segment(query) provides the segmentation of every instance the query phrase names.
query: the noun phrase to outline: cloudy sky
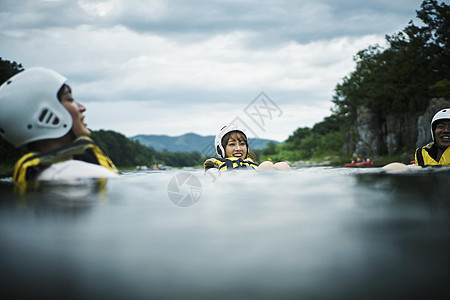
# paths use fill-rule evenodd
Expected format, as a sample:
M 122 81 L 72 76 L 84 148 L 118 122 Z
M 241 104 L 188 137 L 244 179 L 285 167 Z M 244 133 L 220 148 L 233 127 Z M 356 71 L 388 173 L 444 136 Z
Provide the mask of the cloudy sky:
M 265 0 L 261 1 L 251 0 L 103 0 L 0 0 L 0 58 L 21 63 L 25 68 L 40 66 L 54 69 L 67 77 L 75 98 L 87 106 L 86 119 L 90 129 L 111 129 L 129 136 L 140 134 L 165 134 L 173 136 L 194 132 L 203 135 L 215 135 L 222 126 L 234 121 L 246 127 L 248 135 L 283 141 L 299 127 L 312 126 L 331 113 L 333 92 L 336 85 L 355 68 L 353 57 L 358 51 L 375 44 L 384 45 L 385 37 L 401 30 L 413 19 L 417 25 L 416 12 L 423 0 Z

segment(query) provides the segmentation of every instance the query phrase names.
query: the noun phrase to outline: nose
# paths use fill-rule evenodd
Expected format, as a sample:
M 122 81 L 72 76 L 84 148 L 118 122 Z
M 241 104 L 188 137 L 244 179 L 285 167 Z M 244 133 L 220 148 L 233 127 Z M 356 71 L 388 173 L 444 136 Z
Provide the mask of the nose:
M 236 148 L 237 149 L 242 149 L 241 145 L 239 144 L 241 143 L 237 143 Z
M 450 123 L 447 123 L 444 129 L 444 131 L 449 132 L 450 132 Z
M 79 103 L 81 102 L 76 101 L 78 108 L 80 112 L 85 112 L 86 110 L 86 108 L 82 105 L 84 104 Z

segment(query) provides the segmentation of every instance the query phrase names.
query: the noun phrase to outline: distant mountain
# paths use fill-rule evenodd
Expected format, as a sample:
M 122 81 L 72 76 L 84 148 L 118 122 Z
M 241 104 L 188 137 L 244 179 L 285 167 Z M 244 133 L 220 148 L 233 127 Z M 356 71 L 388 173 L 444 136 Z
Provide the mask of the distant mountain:
M 133 141 L 137 140 L 144 146 L 151 147 L 157 151 L 162 151 L 165 149 L 170 152 L 193 152 L 197 151 L 204 155 L 211 156 L 215 156 L 214 143 L 215 136 L 203 136 L 193 133 L 189 133 L 179 136 L 155 135 L 138 135 L 128 138 Z M 265 148 L 269 142 L 273 142 L 277 144 L 280 142 L 266 139 L 253 138 L 255 139 L 249 139 L 250 149 L 259 150 Z

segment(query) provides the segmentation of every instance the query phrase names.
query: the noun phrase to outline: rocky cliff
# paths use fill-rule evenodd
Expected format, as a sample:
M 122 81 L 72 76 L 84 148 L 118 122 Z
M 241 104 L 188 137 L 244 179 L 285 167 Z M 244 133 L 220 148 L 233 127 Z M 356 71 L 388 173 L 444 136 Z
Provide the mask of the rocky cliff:
M 425 112 L 380 115 L 367 108 L 362 106 L 357 108 L 357 116 L 355 121 L 347 134 L 343 148 L 343 153 L 360 157 L 375 157 L 388 154 L 389 155 L 396 154 L 400 152 L 407 152 L 414 153 L 415 148 L 423 145 L 431 141 L 430 124 L 433 115 L 442 108 L 450 107 L 450 101 L 441 98 L 431 100 L 429 105 Z

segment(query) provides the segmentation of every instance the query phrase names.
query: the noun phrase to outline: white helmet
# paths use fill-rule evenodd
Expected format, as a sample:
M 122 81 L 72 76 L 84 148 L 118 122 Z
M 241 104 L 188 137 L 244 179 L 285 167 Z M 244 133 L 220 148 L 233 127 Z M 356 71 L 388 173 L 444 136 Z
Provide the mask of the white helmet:
M 450 108 L 446 108 L 441 110 L 434 115 L 431 122 L 431 134 L 433 139 L 433 143 L 435 140 L 435 136 L 434 132 L 437 124 L 436 125 L 437 121 L 445 119 L 450 120 Z
M 63 136 L 71 130 L 72 124 L 72 118 L 70 114 L 57 98 L 57 94 L 60 89 L 67 79 L 60 74 L 52 70 L 44 68 L 30 68 L 15 75 L 0 86 L 0 136 L 12 144 L 16 147 L 38 140 L 58 138 Z
M 217 135 L 216 134 L 215 141 L 215 148 L 217 155 L 223 158 L 225 158 L 225 150 L 222 145 L 222 140 L 224 136 L 228 133 L 236 131 L 241 133 L 245 136 L 246 136 L 243 129 L 240 129 L 238 125 L 234 124 L 230 124 L 228 125 L 223 127 Z M 247 148 L 247 152 L 246 156 L 248 154 L 248 150 Z

